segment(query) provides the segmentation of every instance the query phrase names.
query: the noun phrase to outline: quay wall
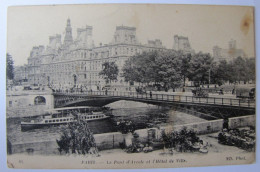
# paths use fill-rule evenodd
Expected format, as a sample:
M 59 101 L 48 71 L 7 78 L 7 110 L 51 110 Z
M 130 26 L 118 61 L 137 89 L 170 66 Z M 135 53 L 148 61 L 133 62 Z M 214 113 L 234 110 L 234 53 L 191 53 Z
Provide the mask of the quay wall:
M 55 154 L 59 154 L 58 147 L 56 140 L 52 140 L 50 141 L 35 142 L 27 143 L 23 143 L 15 144 L 11 146 L 12 152 L 13 154 L 18 153 L 36 154 L 46 155 Z M 31 150 L 33 151 L 30 151 Z
M 240 127 L 244 127 L 251 126 L 255 127 L 256 123 L 256 116 L 254 115 L 251 115 L 247 116 L 237 117 L 229 118 L 229 127 L 232 129 Z
M 46 108 L 46 105 L 33 105 L 31 106 L 21 107 L 17 107 L 7 108 L 6 111 L 6 118 L 11 118 L 22 117 L 35 116 L 44 114 L 46 111 L 47 110 L 51 108 Z
M 198 133 L 199 134 L 205 134 L 217 132 L 221 130 L 222 130 L 223 126 L 223 119 L 218 119 L 220 120 L 215 120 L 203 122 L 193 123 L 181 125 L 171 126 L 161 127 L 161 130 L 163 130 L 167 133 L 174 131 L 179 131 L 185 127 L 188 129 L 192 129 Z
M 6 117 L 8 118 L 23 117 L 39 115 L 44 113 L 49 109 L 53 109 L 54 107 L 54 98 L 51 92 L 46 90 L 45 91 L 37 90 L 30 90 L 28 91 L 19 91 L 7 92 L 6 99 Z M 37 100 L 38 96 L 44 99 L 44 103 L 38 103 Z
M 120 147 L 120 143 L 124 142 L 124 140 L 126 137 L 127 136 L 119 132 L 112 132 L 114 133 L 109 133 L 95 134 L 94 137 L 98 148 L 102 150 L 105 149 L 109 149 L 118 148 Z
M 199 134 L 203 134 L 214 133 L 219 131 L 223 129 L 223 121 L 221 118 L 220 120 L 216 120 L 203 122 L 193 123 L 181 125 L 173 126 L 165 126 L 157 128 L 152 128 L 136 130 L 135 132 L 139 135 L 138 139 L 142 142 L 146 142 L 150 139 L 159 139 L 163 130 L 166 132 L 179 131 L 185 127 L 188 129 L 192 129 Z M 113 132 L 109 133 L 95 134 L 94 136 L 98 149 L 101 150 L 109 149 L 120 148 L 120 143 L 124 143 L 129 146 L 132 143 L 133 137 L 132 133 L 124 134 L 117 132 Z M 12 145 L 12 153 L 28 153 L 28 149 L 33 149 L 34 153 L 45 154 L 59 154 L 57 145 L 55 140 L 50 141 L 38 142 L 31 143 L 27 143 L 17 144 Z M 229 126 L 231 129 L 241 127 L 255 126 L 255 115 L 251 115 L 249 116 L 245 116 L 239 117 L 229 118 Z

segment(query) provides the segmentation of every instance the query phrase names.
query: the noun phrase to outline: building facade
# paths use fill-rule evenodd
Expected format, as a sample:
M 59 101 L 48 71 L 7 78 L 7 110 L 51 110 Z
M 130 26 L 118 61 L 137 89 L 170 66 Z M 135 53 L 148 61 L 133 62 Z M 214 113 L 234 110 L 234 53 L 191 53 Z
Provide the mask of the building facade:
M 213 49 L 213 57 L 216 62 L 217 60 L 217 62 L 222 60 L 231 61 L 240 56 L 241 57 L 245 58 L 246 57 L 247 57 L 243 50 L 241 49 L 237 49 L 236 44 L 236 40 L 230 40 L 228 44 L 229 44 L 229 45 L 228 49 L 224 49 L 219 47 L 220 46 L 214 46 Z
M 183 51 L 185 53 L 189 53 L 194 54 L 195 52 L 191 47 L 188 37 L 181 36 L 175 35 L 174 34 L 174 38 L 173 49 L 177 51 Z
M 15 66 L 14 69 L 14 79 L 16 82 L 21 84 L 28 81 L 28 65 L 23 65 L 25 66 Z
M 99 46 L 95 46 L 92 37 L 92 26 L 87 26 L 84 28 L 77 28 L 77 37 L 73 41 L 71 23 L 69 18 L 67 22 L 63 44 L 61 40 L 61 35 L 49 36 L 49 44 L 46 48 L 43 46 L 33 47 L 33 48 L 28 59 L 29 76 L 29 83 L 32 85 L 49 85 L 58 89 L 78 88 L 93 89 L 91 90 L 101 89 L 106 85 L 105 80 L 98 74 L 102 69 L 102 64 L 105 62 L 115 62 L 119 69 L 119 73 L 118 80 L 110 84 L 116 87 L 128 90 L 129 88 L 129 83 L 124 81 L 122 74 L 122 69 L 126 60 L 135 55 L 140 54 L 145 51 L 147 52 L 154 51 L 169 51 L 172 49 L 166 49 L 162 44 L 161 40 L 158 39 L 154 40 L 149 40 L 147 44 L 141 44 L 136 37 L 136 27 L 121 26 L 117 26 L 113 38 L 111 42 L 107 44 L 100 44 Z

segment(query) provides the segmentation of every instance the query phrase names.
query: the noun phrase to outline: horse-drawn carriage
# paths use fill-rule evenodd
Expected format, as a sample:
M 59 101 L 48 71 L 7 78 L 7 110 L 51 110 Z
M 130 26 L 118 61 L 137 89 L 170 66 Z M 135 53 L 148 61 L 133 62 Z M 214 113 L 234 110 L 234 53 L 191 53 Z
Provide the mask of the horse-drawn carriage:
M 237 87 L 236 90 L 236 97 L 238 98 L 247 99 L 245 98 L 251 99 L 255 99 L 255 87 L 251 87 L 253 86 L 249 87 Z
M 136 87 L 138 88 L 135 88 L 137 93 L 140 94 L 146 94 L 146 90 L 145 89 L 141 87 Z
M 204 89 L 202 89 L 199 87 L 200 88 L 196 87 L 197 88 L 192 90 L 193 96 L 198 97 L 208 97 L 209 95 L 208 90 Z

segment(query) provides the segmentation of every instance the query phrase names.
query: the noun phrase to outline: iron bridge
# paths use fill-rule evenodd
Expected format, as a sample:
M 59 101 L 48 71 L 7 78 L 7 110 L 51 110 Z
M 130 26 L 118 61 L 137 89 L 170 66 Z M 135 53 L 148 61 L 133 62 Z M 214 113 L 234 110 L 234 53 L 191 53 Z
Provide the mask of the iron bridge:
M 180 95 L 145 93 L 142 94 L 135 92 L 105 91 L 87 91 L 83 92 L 53 92 L 55 108 L 59 107 L 78 106 L 97 106 L 101 107 L 106 105 L 120 100 L 124 100 L 133 101 L 156 105 L 160 106 L 164 106 L 188 112 L 198 112 L 204 114 L 208 114 L 208 119 L 221 118 L 225 118 L 237 116 L 251 115 L 255 114 L 255 100 L 249 99 L 220 98 L 216 97 L 198 97 L 192 96 Z

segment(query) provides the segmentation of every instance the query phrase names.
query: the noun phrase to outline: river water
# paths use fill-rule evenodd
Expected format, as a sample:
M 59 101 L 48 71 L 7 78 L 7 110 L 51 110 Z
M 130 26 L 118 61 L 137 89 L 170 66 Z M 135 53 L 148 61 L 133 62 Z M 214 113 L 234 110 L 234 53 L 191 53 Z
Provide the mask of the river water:
M 204 121 L 204 120 L 181 112 L 177 112 L 170 109 L 164 109 L 153 105 L 149 105 L 142 103 L 133 102 L 127 101 L 120 101 L 108 105 L 112 110 L 113 117 L 104 120 L 87 122 L 91 131 L 95 134 L 111 132 L 117 131 L 116 122 L 122 121 L 126 121 L 131 120 L 138 128 L 142 128 L 149 127 L 148 125 L 183 124 L 198 121 L 196 122 Z M 33 129 L 25 131 L 21 131 L 21 127 L 20 123 L 22 119 L 18 117 L 16 118 L 7 118 L 7 137 L 9 141 L 13 144 L 22 144 L 34 142 L 54 141 L 60 138 L 60 135 L 64 126 L 48 126 L 41 128 L 37 129 Z

